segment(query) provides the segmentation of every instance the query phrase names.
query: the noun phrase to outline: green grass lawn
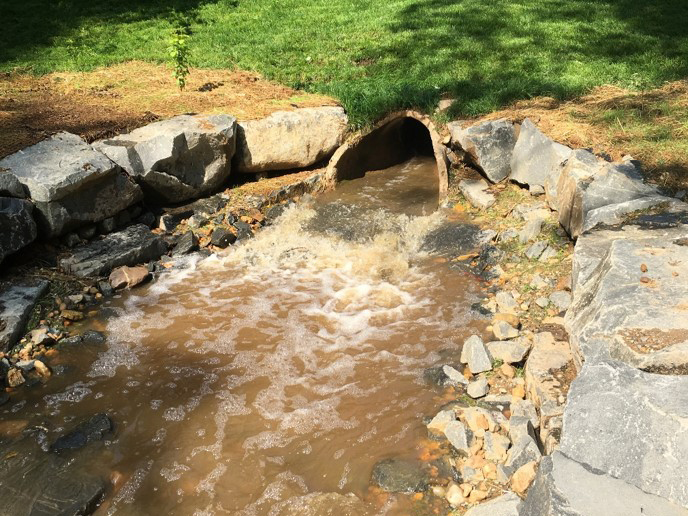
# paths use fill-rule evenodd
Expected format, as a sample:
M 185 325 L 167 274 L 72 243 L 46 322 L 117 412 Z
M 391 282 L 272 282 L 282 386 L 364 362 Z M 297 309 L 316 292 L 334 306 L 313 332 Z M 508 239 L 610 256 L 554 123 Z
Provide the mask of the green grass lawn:
M 83 70 L 132 59 L 165 61 L 167 38 L 176 16 L 183 15 L 192 21 L 192 65 L 200 67 L 249 69 L 293 87 L 334 96 L 344 104 L 355 124 L 365 124 L 391 110 L 410 107 L 430 111 L 442 95 L 458 99 L 453 115 L 472 115 L 488 112 L 514 100 L 543 94 L 565 99 L 607 82 L 639 90 L 688 76 L 688 1 L 684 0 L 443 0 L 111 0 L 27 0 L 20 2 L 4 1 L 0 7 L 3 29 L 0 33 L 0 71 L 15 70 L 38 73 L 62 70 Z

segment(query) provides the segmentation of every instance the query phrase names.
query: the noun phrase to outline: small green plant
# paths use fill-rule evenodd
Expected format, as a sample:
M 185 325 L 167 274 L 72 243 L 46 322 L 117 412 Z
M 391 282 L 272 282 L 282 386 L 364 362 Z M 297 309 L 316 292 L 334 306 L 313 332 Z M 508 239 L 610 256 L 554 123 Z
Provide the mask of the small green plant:
M 190 27 L 188 22 L 183 22 L 178 24 L 173 30 L 170 38 L 169 55 L 173 71 L 172 76 L 176 81 L 180 91 L 183 91 L 186 85 L 186 80 L 189 73 L 189 57 L 190 53 L 188 44 L 191 34 Z

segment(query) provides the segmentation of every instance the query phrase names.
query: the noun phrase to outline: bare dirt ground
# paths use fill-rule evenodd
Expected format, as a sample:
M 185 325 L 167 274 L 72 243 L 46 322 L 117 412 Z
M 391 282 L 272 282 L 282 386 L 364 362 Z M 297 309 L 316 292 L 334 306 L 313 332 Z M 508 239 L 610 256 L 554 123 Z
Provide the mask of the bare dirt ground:
M 27 75 L 9 74 L 0 75 L 0 158 L 35 143 L 56 132 L 64 130 L 80 135 L 90 141 L 133 129 L 155 120 L 183 113 L 229 113 L 241 120 L 263 117 L 275 111 L 326 105 L 337 105 L 336 101 L 328 97 L 303 93 L 261 78 L 258 74 L 241 71 L 191 69 L 186 90 L 179 92 L 168 68 L 162 65 L 134 61 L 88 72 L 54 73 L 40 77 Z

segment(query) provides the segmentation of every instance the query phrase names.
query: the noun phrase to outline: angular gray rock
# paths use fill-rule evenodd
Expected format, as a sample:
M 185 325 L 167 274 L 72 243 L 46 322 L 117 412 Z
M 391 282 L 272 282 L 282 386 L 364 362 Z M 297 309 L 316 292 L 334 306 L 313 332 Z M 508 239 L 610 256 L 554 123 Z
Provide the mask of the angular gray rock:
M 538 259 L 544 252 L 547 249 L 548 245 L 545 241 L 537 241 L 527 248 L 524 254 L 529 259 L 534 260 Z
M 207 194 L 220 187 L 230 174 L 231 162 L 236 146 L 236 119 L 228 115 L 179 115 L 167 120 L 152 123 L 128 133 L 94 143 L 94 147 L 102 152 L 139 181 L 147 195 L 166 202 L 180 202 Z
M 539 461 L 542 455 L 535 441 L 528 435 L 526 435 L 514 443 L 507 453 L 507 458 L 504 467 L 505 472 L 510 476 L 522 466 L 532 461 Z
M 505 341 L 496 341 L 488 342 L 486 346 L 489 353 L 493 359 L 502 361 L 510 364 L 519 363 L 523 361 L 527 355 L 530 349 L 530 341 L 525 338 L 516 338 L 516 339 Z
M 614 226 L 622 223 L 630 217 L 633 213 L 652 208 L 659 209 L 686 209 L 688 206 L 684 203 L 668 197 L 657 195 L 648 197 L 644 197 L 623 202 L 603 206 L 589 211 L 585 219 L 582 230 L 583 233 L 591 231 L 596 228 L 602 226 Z
M 50 283 L 46 280 L 21 280 L 11 283 L 6 283 L 0 286 L 0 351 L 4 351 L 12 347 L 22 337 L 33 307 L 40 297 L 47 291 Z
M 469 455 L 470 448 L 469 446 L 467 433 L 464 424 L 458 421 L 451 421 L 446 426 L 444 433 L 449 442 L 455 450 L 467 456 Z
M 612 164 L 599 159 L 588 151 L 575 150 L 561 171 L 557 185 L 557 205 L 559 212 L 559 222 L 572 238 L 577 238 L 592 223 L 589 221 L 592 211 L 611 205 L 622 203 L 645 197 L 658 197 L 657 189 L 643 183 L 641 175 L 632 162 L 627 162 Z M 636 211 L 634 207 L 630 206 L 629 211 Z M 603 219 L 598 214 L 594 219 Z
M 468 510 L 465 514 L 465 516 L 519 516 L 519 510 L 521 503 L 521 499 L 514 492 L 508 492 L 489 501 L 480 504 Z
M 344 141 L 347 131 L 348 119 L 342 107 L 318 107 L 316 108 L 304 108 L 292 111 L 278 111 L 263 119 L 241 122 L 237 129 L 237 148 L 235 161 L 238 172 L 255 173 L 276 170 L 283 170 L 308 167 L 329 157 Z
M 571 303 L 571 293 L 564 291 L 554 291 L 549 297 L 550 301 L 561 311 L 566 310 L 570 307 Z
M 573 288 L 573 301 L 565 319 L 578 368 L 584 360 L 613 358 L 644 370 L 684 374 L 688 373 L 688 319 L 686 315 L 688 296 L 685 280 L 688 275 L 688 248 L 685 244 L 688 233 L 688 227 L 645 229 L 635 226 L 626 226 L 621 230 L 606 230 L 580 236 L 574 252 L 572 280 Z
M 519 233 L 519 240 L 522 245 L 533 240 L 537 238 L 540 234 L 542 229 L 543 221 L 539 219 L 533 219 L 528 221 L 524 227 Z
M 459 188 L 461 192 L 471 205 L 482 210 L 489 208 L 496 202 L 495 196 L 487 191 L 488 183 L 482 179 L 478 180 L 472 179 L 464 179 L 459 182 Z
M 684 507 L 688 506 L 688 484 L 686 480 L 686 458 L 688 454 L 688 376 L 671 376 L 646 373 L 618 362 L 586 363 L 569 390 L 560 450 L 569 458 L 585 465 L 588 470 L 612 476 L 645 492 L 659 496 Z
M 572 151 L 569 147 L 555 142 L 543 134 L 527 117 L 521 125 L 519 135 L 514 148 L 511 160 L 511 172 L 510 179 L 522 185 L 537 186 L 543 187 L 548 179 L 553 182 L 557 181 L 563 164 L 568 158 Z
M 496 293 L 495 299 L 499 312 L 504 313 L 513 314 L 517 314 L 520 310 L 520 306 L 511 293 L 504 291 L 500 291 Z
M 551 456 L 546 457 L 541 461 L 536 478 L 520 508 L 519 516 L 688 516 L 688 510 L 655 495 L 646 493 L 634 486 L 585 464 L 571 459 L 559 451 L 555 451 Z
M 27 194 L 23 186 L 17 178 L 17 177 L 4 168 L 0 168 L 0 196 L 5 197 L 21 198 L 22 199 L 27 197 Z
M 452 145 L 461 147 L 470 157 L 474 164 L 481 169 L 489 181 L 496 183 L 504 180 L 509 174 L 512 154 L 516 141 L 515 131 L 512 123 L 504 119 L 493 121 L 486 121 L 470 127 L 466 127 L 460 122 L 453 122 L 447 125 L 450 132 Z
M 90 242 L 73 250 L 71 254 L 59 260 L 59 265 L 62 270 L 80 277 L 108 275 L 113 268 L 124 265 L 134 265 L 157 259 L 167 251 L 167 245 L 161 237 L 154 234 L 145 225 L 139 224 L 108 235 L 101 239 Z
M 142 197 L 141 190 L 118 166 L 77 136 L 69 133 L 60 133 L 50 138 L 0 160 L 0 169 L 5 169 L 16 177 L 28 192 L 35 205 L 34 216 L 43 235 L 48 238 L 61 235 L 84 224 L 97 222 L 113 215 L 139 201 Z
M 461 354 L 460 361 L 465 364 L 467 364 L 472 373 L 476 374 L 487 371 L 492 370 L 492 360 L 483 343 L 482 339 L 476 335 L 473 335 L 464 342 Z
M 476 380 L 469 383 L 466 390 L 467 393 L 470 397 L 475 399 L 483 397 L 489 392 L 489 386 L 486 377 L 481 377 Z
M 37 235 L 37 227 L 32 215 L 33 210 L 33 206 L 30 202 L 25 200 L 6 197 L 0 197 L 0 264 L 5 257 L 19 250 L 34 241 Z
M 519 331 L 515 328 L 505 321 L 498 321 L 493 324 L 493 333 L 496 338 L 500 341 L 504 341 L 515 338 L 519 336 Z

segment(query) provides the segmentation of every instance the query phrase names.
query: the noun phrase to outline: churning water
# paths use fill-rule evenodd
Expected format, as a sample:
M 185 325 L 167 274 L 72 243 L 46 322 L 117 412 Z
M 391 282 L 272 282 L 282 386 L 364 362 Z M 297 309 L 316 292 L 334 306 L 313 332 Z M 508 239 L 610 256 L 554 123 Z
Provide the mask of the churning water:
M 45 421 L 55 435 L 95 412 L 108 412 L 117 428 L 108 441 L 92 445 L 75 458 L 89 471 L 112 476 L 115 485 L 97 514 L 194 514 L 279 515 L 300 505 L 314 492 L 354 493 L 372 514 L 403 514 L 403 497 L 382 501 L 369 495 L 370 472 L 377 461 L 392 456 L 415 457 L 425 430 L 421 418 L 438 407 L 437 393 L 422 380 L 424 369 L 440 363 L 444 352 L 457 353 L 465 336 L 483 327 L 468 307 L 480 298 L 480 282 L 470 274 L 449 267 L 446 260 L 424 247 L 425 237 L 447 222 L 447 214 L 433 211 L 438 203 L 434 164 L 431 158 L 415 158 L 406 163 L 342 184 L 337 191 L 288 208 L 279 220 L 242 245 L 202 260 L 191 258 L 150 285 L 118 296 L 91 326 L 106 332 L 108 342 L 100 348 L 65 350 L 59 357 L 75 371 L 52 379 L 40 392 L 28 391 L 26 405 L 11 417 Z

